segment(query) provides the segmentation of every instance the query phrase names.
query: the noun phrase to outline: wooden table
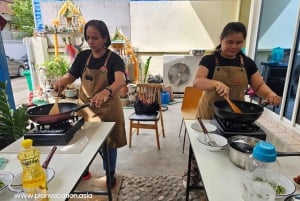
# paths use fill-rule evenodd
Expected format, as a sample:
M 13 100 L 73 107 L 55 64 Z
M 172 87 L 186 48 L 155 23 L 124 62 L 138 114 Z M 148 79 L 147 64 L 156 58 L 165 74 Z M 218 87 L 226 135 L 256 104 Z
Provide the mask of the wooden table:
M 242 195 L 243 181 L 245 170 L 240 169 L 231 162 L 228 155 L 228 151 L 223 151 L 213 152 L 209 151 L 205 148 L 203 144 L 198 141 L 197 137 L 204 134 L 191 128 L 192 123 L 196 122 L 196 120 L 184 120 L 187 130 L 188 136 L 190 140 L 189 159 L 188 164 L 190 164 L 190 157 L 193 152 L 201 175 L 204 186 L 205 191 L 209 201 L 225 201 L 223 200 L 239 201 L 243 200 Z M 280 173 L 293 181 L 293 177 L 298 176 L 300 173 L 299 166 L 300 168 L 300 158 L 296 156 L 290 157 L 277 157 L 281 167 Z M 189 201 L 189 193 L 190 189 L 187 184 L 186 196 L 186 200 Z M 300 193 L 300 185 L 296 185 L 296 193 Z M 190 174 L 190 168 L 188 168 L 188 177 Z M 276 200 L 282 201 L 285 199 L 277 199 Z M 208 120 L 204 120 L 204 122 L 209 122 Z
M 66 200 L 66 196 L 70 194 L 77 194 L 74 190 L 86 168 L 90 165 L 98 153 L 101 146 L 106 146 L 106 139 L 115 124 L 114 122 L 103 122 L 99 123 L 93 122 L 85 122 L 81 130 L 77 131 L 77 132 L 67 146 L 58 146 L 57 150 L 54 155 L 49 165 L 49 166 L 55 170 L 55 176 L 48 184 L 48 191 L 54 198 L 49 200 L 61 201 Z M 17 159 L 17 154 L 21 148 L 20 142 L 22 139 L 19 140 L 10 145 L 6 148 L 0 151 L 0 157 L 4 157 L 8 159 L 8 162 L 4 170 L 11 172 L 16 175 L 22 171 L 21 163 Z M 1 195 L 1 200 L 10 201 L 17 201 L 21 200 L 24 201 L 24 199 L 15 198 L 13 193 L 6 189 Z M 38 147 L 42 150 L 41 161 L 45 160 L 52 146 L 42 146 L 44 147 Z M 108 195 L 108 200 L 111 201 L 112 197 L 111 188 L 109 187 L 107 192 L 98 191 L 96 192 L 83 192 L 86 193 Z M 110 180 L 109 167 L 106 173 L 107 178 Z

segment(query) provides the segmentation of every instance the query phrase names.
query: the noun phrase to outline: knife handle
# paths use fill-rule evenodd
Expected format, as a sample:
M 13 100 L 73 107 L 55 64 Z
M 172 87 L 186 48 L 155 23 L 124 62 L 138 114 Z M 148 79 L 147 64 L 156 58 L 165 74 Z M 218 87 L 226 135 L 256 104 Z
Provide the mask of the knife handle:
M 52 148 L 46 159 L 42 165 L 43 168 L 46 169 L 47 169 L 49 163 L 53 155 L 57 148 L 57 146 L 56 146 L 52 147 Z

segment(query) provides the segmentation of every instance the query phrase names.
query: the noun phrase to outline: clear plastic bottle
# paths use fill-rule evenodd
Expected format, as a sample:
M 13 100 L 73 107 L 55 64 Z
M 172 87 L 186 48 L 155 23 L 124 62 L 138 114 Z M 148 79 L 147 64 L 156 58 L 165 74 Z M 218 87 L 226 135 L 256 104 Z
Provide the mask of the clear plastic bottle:
M 21 143 L 23 150 L 18 153 L 18 160 L 19 160 L 21 164 L 23 169 L 22 174 L 22 187 L 24 191 L 28 194 L 33 195 L 34 200 L 33 198 L 32 200 L 44 201 L 48 200 L 47 191 L 47 179 L 45 171 L 42 167 L 40 163 L 40 150 L 37 148 L 32 146 L 32 140 L 30 139 L 24 139 Z
M 262 141 L 262 142 L 257 143 L 253 150 L 253 152 L 248 159 L 246 165 L 246 175 L 244 180 L 243 191 L 243 199 L 246 201 L 274 201 L 276 196 L 276 190 L 278 183 L 280 169 L 280 165 L 276 159 L 277 153 L 273 144 L 266 142 Z

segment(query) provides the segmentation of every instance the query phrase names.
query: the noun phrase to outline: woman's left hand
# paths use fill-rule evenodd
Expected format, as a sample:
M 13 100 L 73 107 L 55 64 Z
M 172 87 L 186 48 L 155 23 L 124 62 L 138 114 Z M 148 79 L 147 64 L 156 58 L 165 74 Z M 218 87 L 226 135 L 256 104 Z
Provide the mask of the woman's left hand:
M 109 97 L 110 94 L 108 90 L 103 90 L 98 93 L 96 94 L 95 95 L 91 100 L 91 105 L 93 105 L 97 107 L 101 107 L 101 105 L 107 101 Z
M 281 99 L 282 101 L 281 97 L 274 93 L 271 93 L 266 96 L 266 100 L 267 100 L 269 104 L 276 105 L 280 105 L 281 103 Z

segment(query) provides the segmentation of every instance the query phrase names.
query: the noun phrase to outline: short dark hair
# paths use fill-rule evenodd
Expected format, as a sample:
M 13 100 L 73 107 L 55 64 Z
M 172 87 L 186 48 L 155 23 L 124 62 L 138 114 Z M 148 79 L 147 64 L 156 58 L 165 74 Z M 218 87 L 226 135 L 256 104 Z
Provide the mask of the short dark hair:
M 242 33 L 245 39 L 247 35 L 247 33 L 246 28 L 244 24 L 240 22 L 231 22 L 229 23 L 224 27 L 220 37 L 222 39 L 230 34 L 234 32 L 237 33 Z
M 86 31 L 89 26 L 93 26 L 97 29 L 98 29 L 102 37 L 107 39 L 106 44 L 105 42 L 105 47 L 109 47 L 111 45 L 111 41 L 109 32 L 107 26 L 103 21 L 99 20 L 91 20 L 87 22 L 84 27 L 84 34 L 85 40 L 87 40 Z

